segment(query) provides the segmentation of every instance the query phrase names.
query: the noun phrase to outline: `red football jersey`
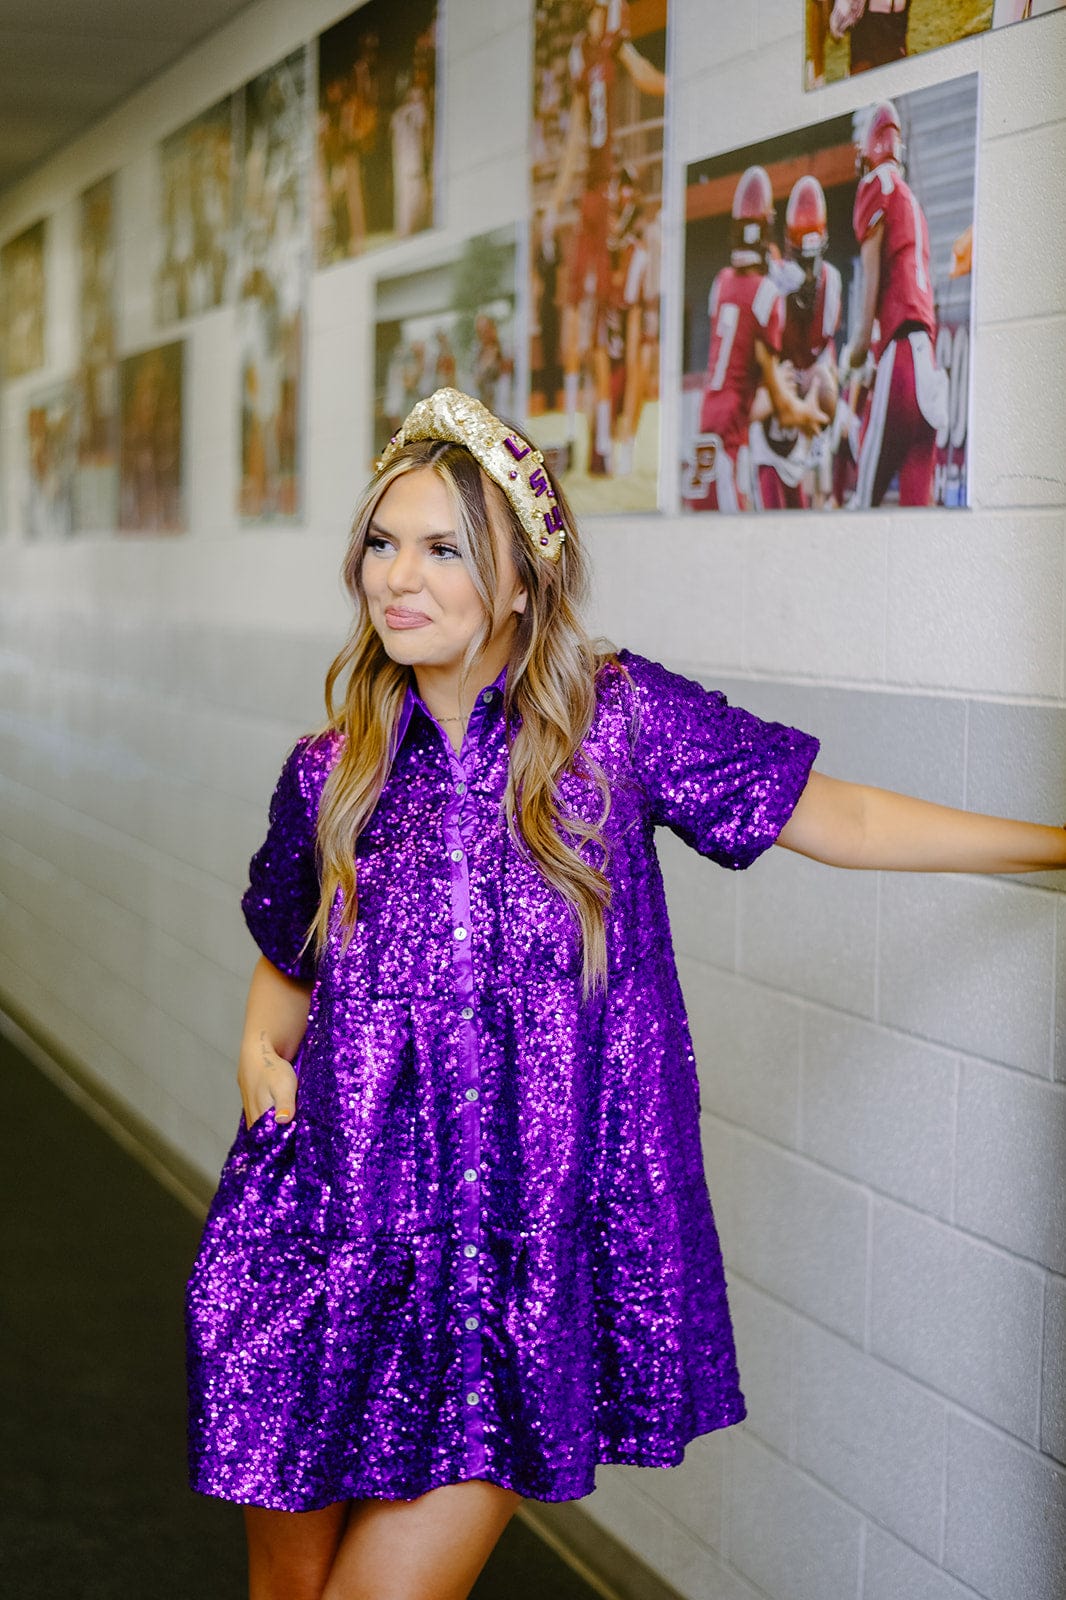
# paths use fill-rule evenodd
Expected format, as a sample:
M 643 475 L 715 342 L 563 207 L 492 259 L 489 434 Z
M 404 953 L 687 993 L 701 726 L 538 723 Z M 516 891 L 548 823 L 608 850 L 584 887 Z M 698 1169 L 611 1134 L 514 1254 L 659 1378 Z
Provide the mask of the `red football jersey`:
M 799 307 L 795 295 L 786 296 L 781 355 L 799 371 L 806 371 L 815 363 L 835 338 L 840 322 L 842 298 L 842 276 L 834 265 L 822 261 L 813 301 L 807 311 Z
M 603 36 L 595 43 L 586 30 L 576 37 L 570 50 L 569 67 L 572 90 L 583 94 L 587 109 L 588 157 L 585 187 L 592 189 L 606 186 L 613 174 L 614 86 L 618 71 L 617 58 L 622 46 L 630 39 L 628 7 L 624 0 L 611 0 Z
M 753 399 L 762 378 L 755 351 L 757 340 L 773 353 L 780 354 L 784 316 L 783 299 L 769 275 L 725 267 L 715 277 L 709 297 L 711 341 L 701 409 L 700 432 L 716 432 L 732 450 L 746 439 Z
M 931 279 L 928 225 L 920 204 L 893 162 L 884 162 L 861 180 L 856 195 L 853 216 L 854 234 L 860 247 L 879 222 L 882 226 L 879 288 L 876 312 L 881 337 L 874 350 L 878 355 L 905 322 L 925 329 L 935 341 L 936 325 Z

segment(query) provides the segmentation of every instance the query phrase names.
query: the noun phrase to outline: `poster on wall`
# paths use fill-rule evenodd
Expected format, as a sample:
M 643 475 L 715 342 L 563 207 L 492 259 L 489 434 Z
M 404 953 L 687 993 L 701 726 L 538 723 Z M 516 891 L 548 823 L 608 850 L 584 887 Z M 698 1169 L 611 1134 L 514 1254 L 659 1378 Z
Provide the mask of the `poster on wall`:
M 216 308 L 229 298 L 234 263 L 235 121 L 235 96 L 228 96 L 161 141 L 158 147 L 160 220 L 158 261 L 155 277 L 155 313 L 158 327 Z
M 681 503 L 691 511 L 862 509 L 878 505 L 967 506 L 977 95 L 976 73 L 875 104 L 687 167 L 680 463 Z
M 988 30 L 993 21 L 993 0 L 864 0 L 797 0 L 805 6 L 806 29 L 805 87 L 810 89 L 914 55 L 921 54 Z
M 121 426 L 119 523 L 121 531 L 159 534 L 183 531 L 185 525 L 183 498 L 183 427 L 184 341 L 179 341 L 150 349 L 123 359 L 120 364 L 120 404 Z
M 1024 21 L 1066 7 L 1066 0 L 953 0 L 947 5 L 944 0 L 803 0 L 806 17 L 806 51 L 805 84 L 808 89 L 937 48 L 986 31 Z
M 61 383 L 31 399 L 26 412 L 27 464 L 27 485 L 24 512 L 24 530 L 26 538 L 35 542 L 50 542 L 69 538 L 74 528 L 74 489 L 76 461 L 76 408 L 75 391 L 69 383 Z
M 318 37 L 318 116 L 315 215 L 316 259 L 319 267 L 360 255 L 365 251 L 421 232 L 433 226 L 435 201 L 437 0 L 369 0 Z
M 441 386 L 456 387 L 479 398 L 494 413 L 508 418 L 515 414 L 517 337 L 516 232 L 514 226 L 475 237 L 462 244 L 420 255 L 419 264 L 403 275 L 378 280 L 375 298 L 375 357 L 374 450 L 380 452 L 414 404 Z
M 73 494 L 73 523 L 77 531 L 110 531 L 116 527 L 118 511 L 118 371 L 116 357 L 116 187 L 113 175 L 98 182 L 79 197 L 79 264 L 76 459 Z
M 18 378 L 44 366 L 46 336 L 45 281 L 46 221 L 42 219 L 5 244 L 0 251 L 0 299 L 2 305 L 3 375 L 9 379 Z
M 667 47 L 667 0 L 588 5 L 587 0 L 542 0 L 536 7 L 533 69 L 532 214 L 528 412 L 538 440 L 557 469 L 576 511 L 598 512 L 652 509 L 657 505 L 659 461 L 659 324 L 662 190 Z
M 300 49 L 247 84 L 243 92 L 243 147 L 238 312 L 241 427 L 239 510 L 242 519 L 251 523 L 298 517 L 301 505 L 302 423 L 305 356 L 310 152 L 307 51 Z

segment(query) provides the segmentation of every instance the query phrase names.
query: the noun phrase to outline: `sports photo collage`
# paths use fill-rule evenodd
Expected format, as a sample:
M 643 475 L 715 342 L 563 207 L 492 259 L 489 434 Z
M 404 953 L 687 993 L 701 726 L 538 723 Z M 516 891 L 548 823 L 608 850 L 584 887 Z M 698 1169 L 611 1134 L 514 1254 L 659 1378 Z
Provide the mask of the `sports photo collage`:
M 106 176 L 78 198 L 75 365 L 66 378 L 35 389 L 31 375 L 48 367 L 46 300 L 51 219 L 42 218 L 0 247 L 0 376 L 24 395 L 22 536 L 41 543 L 90 534 L 172 534 L 186 529 L 186 321 L 234 306 L 238 348 L 233 398 L 240 419 L 237 517 L 248 526 L 301 522 L 304 504 L 308 289 L 312 273 L 409 239 L 410 265 L 374 283 L 372 452 L 379 450 L 414 402 L 445 383 L 468 390 L 497 412 L 529 424 L 581 513 L 629 513 L 678 504 L 688 513 L 967 505 L 978 87 L 975 73 L 879 100 L 874 78 L 860 105 L 778 136 L 690 163 L 676 189 L 684 227 L 664 226 L 664 163 L 670 95 L 668 0 L 531 0 L 528 207 L 514 225 L 444 246 L 439 125 L 443 0 L 371 0 L 159 141 L 154 153 L 156 224 L 151 300 L 156 343 L 127 351 L 119 338 L 119 177 Z M 802 15 L 806 90 L 1061 8 L 1062 0 L 794 0 Z M 677 460 L 664 463 L 660 446 L 663 238 L 682 233 L 680 391 L 665 397 L 676 417 Z

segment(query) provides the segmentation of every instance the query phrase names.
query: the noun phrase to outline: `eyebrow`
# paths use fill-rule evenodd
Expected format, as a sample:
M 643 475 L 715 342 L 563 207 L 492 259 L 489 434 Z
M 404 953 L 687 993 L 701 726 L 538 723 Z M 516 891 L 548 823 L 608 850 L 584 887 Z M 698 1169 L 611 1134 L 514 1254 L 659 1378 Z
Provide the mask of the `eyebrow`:
M 441 530 L 443 531 L 429 532 L 419 537 L 419 542 L 433 542 L 445 538 L 454 540 L 457 536 L 455 530 Z M 396 537 L 393 532 L 372 519 L 369 525 L 369 530 L 390 537 Z

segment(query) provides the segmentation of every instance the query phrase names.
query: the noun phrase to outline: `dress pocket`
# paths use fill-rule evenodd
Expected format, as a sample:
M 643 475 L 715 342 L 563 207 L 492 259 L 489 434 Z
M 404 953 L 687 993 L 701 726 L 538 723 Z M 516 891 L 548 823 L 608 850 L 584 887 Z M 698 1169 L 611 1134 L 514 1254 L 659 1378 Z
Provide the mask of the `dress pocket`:
M 271 1105 L 250 1125 L 242 1115 L 239 1137 L 241 1143 L 254 1145 L 262 1143 L 278 1130 L 275 1107 Z
M 245 1190 L 253 1176 L 257 1185 L 263 1184 L 266 1173 L 287 1171 L 291 1164 L 287 1154 L 293 1146 L 293 1138 L 301 1116 L 279 1124 L 276 1119 L 275 1107 L 271 1106 L 251 1125 L 247 1124 L 242 1114 L 236 1136 L 223 1169 L 220 1187 L 228 1191 L 232 1200 L 234 1189 Z

